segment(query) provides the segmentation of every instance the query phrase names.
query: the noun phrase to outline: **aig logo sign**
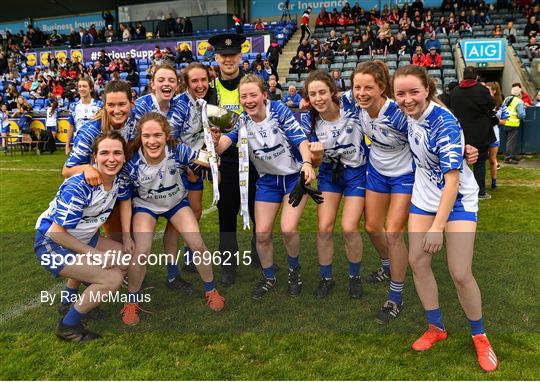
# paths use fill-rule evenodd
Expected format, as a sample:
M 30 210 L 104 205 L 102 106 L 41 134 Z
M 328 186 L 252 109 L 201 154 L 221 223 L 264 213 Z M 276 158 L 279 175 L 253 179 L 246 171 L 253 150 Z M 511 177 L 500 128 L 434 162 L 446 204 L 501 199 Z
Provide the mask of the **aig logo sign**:
M 505 39 L 484 39 L 482 40 L 470 39 L 461 41 L 462 52 L 466 62 L 499 62 L 503 63 L 505 58 L 505 49 L 506 43 Z

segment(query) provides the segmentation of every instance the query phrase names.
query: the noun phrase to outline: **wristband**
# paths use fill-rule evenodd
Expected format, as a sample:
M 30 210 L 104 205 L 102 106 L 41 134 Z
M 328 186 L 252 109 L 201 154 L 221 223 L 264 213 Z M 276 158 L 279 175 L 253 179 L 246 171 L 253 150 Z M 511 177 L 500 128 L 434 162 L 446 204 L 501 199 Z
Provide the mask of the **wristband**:
M 311 162 L 309 161 L 303 161 L 302 164 L 311 164 L 309 165 L 313 166 Z

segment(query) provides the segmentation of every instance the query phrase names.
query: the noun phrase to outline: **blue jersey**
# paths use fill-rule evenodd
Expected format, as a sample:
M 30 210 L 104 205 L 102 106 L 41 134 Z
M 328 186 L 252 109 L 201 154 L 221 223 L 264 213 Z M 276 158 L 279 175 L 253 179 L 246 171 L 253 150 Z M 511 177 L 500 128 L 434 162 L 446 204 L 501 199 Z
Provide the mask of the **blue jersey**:
M 121 176 L 123 180 L 120 190 L 119 199 L 124 200 L 132 198 L 134 207 L 141 207 L 149 210 L 158 215 L 165 213 L 177 205 L 188 195 L 181 179 L 181 176 L 187 165 L 197 158 L 197 152 L 184 144 L 181 143 L 173 149 L 165 148 L 165 158 L 158 164 L 148 164 L 140 148 L 130 161 L 126 163 L 122 171 Z
M 266 119 L 258 123 L 253 121 L 244 111 L 232 132 L 226 134 L 235 145 L 238 141 L 238 131 L 239 125 L 243 120 L 247 120 L 247 129 L 249 153 L 251 161 L 261 176 L 266 174 L 277 175 L 289 175 L 299 172 L 301 167 L 301 157 L 297 147 L 304 141 L 307 140 L 306 134 L 290 110 L 284 104 L 279 101 L 267 102 L 267 115 Z
M 82 126 L 73 143 L 73 147 L 64 165 L 69 168 L 81 165 L 90 164 L 92 157 L 92 147 L 98 136 L 102 133 L 101 124 L 101 120 L 91 120 Z M 128 143 L 133 138 L 133 120 L 128 120 L 123 128 L 118 131 Z
M 409 125 L 408 138 L 416 166 L 415 180 L 412 196 L 412 203 L 419 208 L 429 212 L 436 213 L 439 207 L 442 191 L 445 185 L 444 174 L 452 170 L 459 170 L 460 174 L 459 188 L 455 206 L 459 205 L 460 209 L 471 212 L 478 212 L 478 186 L 470 169 L 464 162 L 464 135 L 457 119 L 445 108 L 431 101 L 424 114 L 418 120 L 408 117 Z
M 199 150 L 204 146 L 204 132 L 202 126 L 202 122 L 201 115 L 197 107 L 196 100 L 186 91 L 178 95 L 174 108 L 174 113 L 171 120 L 171 125 L 173 129 L 173 137 L 174 137 L 194 149 Z
M 343 93 L 341 97 L 341 101 L 342 107 L 345 111 L 351 111 L 356 110 L 359 108 L 358 107 L 352 93 L 352 90 L 348 90 Z
M 102 185 L 96 186 L 91 186 L 87 183 L 83 174 L 77 174 L 65 180 L 61 186 L 55 197 L 51 202 L 48 209 L 39 217 L 35 228 L 45 235 L 47 234 L 53 222 L 65 228 L 73 236 L 87 245 L 97 232 L 100 226 L 105 223 L 111 212 L 117 199 L 119 187 L 119 177 L 116 178 L 111 189 L 107 192 Z
M 362 124 L 362 131 L 371 141 L 369 161 L 378 173 L 390 177 L 397 177 L 414 172 L 413 160 L 408 141 L 407 133 L 408 129 L 407 118 L 405 114 L 401 111 L 395 101 L 387 99 L 378 114 L 375 118 L 371 118 L 365 110 L 360 109 L 360 117 Z
M 90 104 L 85 104 L 80 101 L 70 104 L 69 109 L 69 115 L 68 120 L 71 125 L 74 126 L 74 136 L 76 136 L 81 126 L 91 120 L 96 114 L 99 110 L 103 108 L 103 102 L 92 98 Z
M 361 130 L 361 124 L 357 113 L 353 110 L 347 111 L 340 108 L 340 116 L 338 120 L 334 121 L 327 121 L 319 117 L 315 123 L 315 131 L 310 134 L 310 140 L 314 142 L 318 141 L 322 143 L 324 150 L 323 159 L 323 163 L 329 163 L 337 161 L 348 167 L 358 167 L 366 164 L 368 155 L 368 149 L 363 138 Z M 302 128 L 306 131 L 310 131 L 312 127 L 311 113 L 308 112 L 301 115 L 301 122 Z
M 503 103 L 499 109 L 496 112 L 497 117 L 501 120 L 505 120 L 509 118 L 510 116 L 509 112 L 508 111 L 507 105 L 506 105 Z
M 137 121 L 145 114 L 149 112 L 157 112 L 165 116 L 170 121 L 173 115 L 174 109 L 174 105 L 178 96 L 172 99 L 169 104 L 169 109 L 167 113 L 163 113 L 160 109 L 156 96 L 153 94 L 148 94 L 138 98 L 135 102 L 132 112 L 133 118 Z

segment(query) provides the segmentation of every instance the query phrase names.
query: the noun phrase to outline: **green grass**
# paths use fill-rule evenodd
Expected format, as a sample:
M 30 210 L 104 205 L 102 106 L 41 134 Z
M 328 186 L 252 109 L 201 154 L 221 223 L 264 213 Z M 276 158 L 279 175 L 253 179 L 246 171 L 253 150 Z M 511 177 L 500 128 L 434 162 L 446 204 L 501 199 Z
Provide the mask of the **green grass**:
M 467 326 L 446 267 L 444 252 L 434 257 L 434 268 L 439 284 L 440 300 L 450 334 L 448 341 L 421 355 L 411 351 L 409 346 L 425 327 L 422 309 L 409 274 L 404 295 L 406 306 L 399 320 L 384 328 L 375 324 L 373 318 L 387 294 L 385 285 L 366 285 L 364 298 L 354 302 L 347 297 L 346 263 L 340 234 L 335 237 L 335 265 L 336 291 L 325 301 L 316 301 L 312 293 L 318 281 L 315 241 L 316 215 L 314 204 L 308 203 L 300 229 L 302 233 L 301 263 L 303 267 L 304 291 L 298 300 L 286 297 L 286 272 L 278 272 L 278 289 L 260 302 L 249 299 L 250 289 L 259 276 L 253 268 L 241 266 L 236 286 L 229 289 L 220 288 L 227 301 L 226 311 L 216 314 L 207 309 L 202 298 L 188 298 L 165 289 L 165 267 L 149 267 L 146 284 L 153 300 L 144 306 L 154 314 L 143 315 L 141 325 L 126 328 L 119 319 L 120 304 L 105 304 L 104 309 L 111 314 L 108 320 L 90 323 L 92 328 L 104 335 L 104 340 L 82 345 L 61 342 L 51 333 L 59 318 L 54 307 L 36 303 L 40 291 L 61 287 L 60 283 L 39 266 L 32 249 L 33 227 L 38 216 L 46 208 L 62 180 L 60 170 L 64 157 L 59 153 L 55 155 L 0 157 L 0 374 L 0 379 L 324 379 L 492 379 L 540 379 L 540 320 L 537 291 L 540 286 L 538 248 L 540 205 L 540 169 L 527 169 L 505 166 L 499 173 L 499 189 L 490 201 L 481 201 L 479 229 L 475 251 L 474 272 L 482 290 L 487 329 L 501 363 L 499 370 L 489 375 L 481 372 L 477 365 Z M 217 247 L 217 212 L 212 212 L 203 218 L 201 226 L 208 247 L 213 250 Z M 378 266 L 376 253 L 364 234 L 364 273 Z M 286 258 L 280 238 L 275 234 L 276 262 L 285 268 Z M 242 249 L 248 249 L 249 234 L 241 233 Z M 205 208 L 209 207 L 211 188 L 206 186 Z M 202 286 L 194 275 L 186 276 L 202 290 Z M 157 240 L 153 251 L 160 252 L 163 245 Z

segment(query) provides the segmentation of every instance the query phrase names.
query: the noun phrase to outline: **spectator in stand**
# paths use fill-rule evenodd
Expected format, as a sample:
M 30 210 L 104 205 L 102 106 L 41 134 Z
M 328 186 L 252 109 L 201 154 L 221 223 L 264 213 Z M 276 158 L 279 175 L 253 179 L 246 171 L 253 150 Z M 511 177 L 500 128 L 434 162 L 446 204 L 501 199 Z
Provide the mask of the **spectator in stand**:
M 399 8 L 394 7 L 390 15 L 389 15 L 387 20 L 389 24 L 396 25 L 399 23 L 400 16 L 399 15 Z
M 411 24 L 410 31 L 411 29 L 411 34 L 417 35 L 425 33 L 424 32 L 424 26 L 425 28 L 424 22 L 419 14 L 416 14 Z
M 58 79 L 54 81 L 52 92 L 56 98 L 58 100 L 62 99 L 64 92 L 64 88 L 63 88 L 61 80 L 58 80 Z
M 281 47 L 278 43 L 276 39 L 272 39 L 271 43 L 266 53 L 267 53 L 267 57 L 271 64 L 274 68 L 277 68 L 279 64 L 279 57 L 282 52 L 282 48 Z
M 422 51 L 425 52 L 426 52 L 425 47 L 425 42 L 423 34 L 419 34 L 418 36 L 417 34 L 411 44 L 411 46 L 412 50 L 416 52 L 418 47 L 421 47 Z
M 127 41 L 131 40 L 131 34 L 129 28 L 124 24 L 120 24 L 119 28 L 121 33 L 122 39 L 122 41 Z
M 317 18 L 315 23 L 316 27 L 321 26 L 325 26 L 329 25 L 329 17 L 325 10 L 323 9 L 322 9 Z
M 353 48 L 351 43 L 350 38 L 346 33 L 341 43 L 338 48 L 337 52 L 336 53 L 340 55 L 344 55 L 346 56 L 352 53 L 353 52 Z
M 174 33 L 175 36 L 179 36 L 183 34 L 184 30 L 184 23 L 182 18 L 181 17 L 177 17 L 175 20 L 173 29 Z
M 537 107 L 540 107 L 540 89 L 537 93 L 536 100 L 534 105 Z
M 490 199 L 490 195 L 486 191 L 485 179 L 486 175 L 486 165 L 485 163 L 488 158 L 489 145 L 496 140 L 493 128 L 495 115 L 494 117 L 495 102 L 488 89 L 477 81 L 478 76 L 476 68 L 468 66 L 463 70 L 463 78 L 458 87 L 454 88 L 450 93 L 449 108 L 458 120 L 463 130 L 465 138 L 465 143 L 473 146 L 478 149 L 479 155 L 477 162 L 473 165 L 474 176 L 479 187 L 478 195 L 479 199 Z
M 540 57 L 540 45 L 538 44 L 535 36 L 531 36 L 527 45 L 525 45 L 523 49 L 524 49 L 526 53 L 528 58 L 531 60 L 537 57 Z
M 268 59 L 266 59 L 263 61 L 263 65 L 262 69 L 268 74 L 269 78 L 273 75 L 276 76 L 277 79 L 279 79 L 279 77 L 276 68 L 271 65 Z
M 57 45 L 61 44 L 63 40 L 62 36 L 58 33 L 56 29 L 53 29 L 53 31 L 49 37 L 49 39 L 53 45 Z
M 412 4 L 410 8 L 410 12 L 414 14 L 418 11 L 419 15 L 423 15 L 424 13 L 424 8 L 423 1 L 421 0 L 415 0 Z
M 263 67 L 261 63 L 257 63 L 253 72 L 255 75 L 262 79 L 262 80 L 265 84 L 267 83 L 269 78 L 269 74 L 264 70 L 263 71 Z
M 445 86 L 444 89 L 443 93 L 439 95 L 439 100 L 443 103 L 445 107 L 449 108 L 450 102 L 449 94 L 455 87 L 459 85 L 460 84 L 456 81 L 452 81 Z
M 401 55 L 410 54 L 411 50 L 410 51 L 410 46 L 407 40 L 405 39 L 403 34 L 398 32 L 396 35 L 395 46 L 398 55 Z
M 242 63 L 242 67 L 241 70 L 244 75 L 246 75 L 252 72 L 251 66 L 248 60 L 244 60 Z
M 184 20 L 184 35 L 189 36 L 191 36 L 193 33 L 193 25 L 191 19 L 188 17 L 187 16 Z
M 136 60 L 132 57 L 130 53 L 127 53 L 126 56 L 126 68 L 125 68 L 128 73 L 130 68 L 134 68 L 137 69 L 137 65 Z
M 337 51 L 341 42 L 341 39 L 337 34 L 335 30 L 331 30 L 328 38 L 326 41 L 329 45 L 330 49 L 335 52 Z
M 112 25 L 108 25 L 106 30 L 104 34 L 105 40 L 108 43 L 112 43 L 115 38 L 115 33 L 113 29 Z
M 109 11 L 102 11 L 102 17 L 105 22 L 105 26 L 107 27 L 109 26 L 113 26 L 114 21 L 114 17 L 112 15 Z
M 281 90 L 277 87 L 277 82 L 274 78 L 268 80 L 268 95 L 270 100 L 273 101 L 280 101 L 282 98 L 282 94 Z
M 135 27 L 135 38 L 138 39 L 146 39 L 146 29 L 142 23 L 138 21 Z
M 106 67 L 110 64 L 111 60 L 111 59 L 106 53 L 104 49 L 100 50 L 100 51 L 98 55 L 98 59 L 101 64 Z
M 297 92 L 296 88 L 294 85 L 290 85 L 288 91 L 284 96 L 282 102 L 287 106 L 290 108 L 298 108 L 300 103 L 302 99 L 301 95 Z
M 346 26 L 350 24 L 351 22 L 351 21 L 347 15 L 343 12 L 341 12 L 338 18 L 338 25 L 342 26 Z
M 540 30 L 540 27 L 536 19 L 536 16 L 532 15 L 529 19 L 527 25 L 525 26 L 524 33 L 525 36 L 536 36 Z
M 210 62 L 214 61 L 215 57 L 215 50 L 213 46 L 209 44 L 207 47 L 203 56 L 203 60 L 209 62 Z
M 384 55 L 388 54 L 388 45 L 389 41 L 386 38 L 384 34 L 379 34 L 377 39 L 374 40 L 372 48 L 372 54 L 377 55 Z
M 290 62 L 290 66 L 289 73 L 296 74 L 298 74 L 302 72 L 305 66 L 305 61 L 306 61 L 303 50 L 298 50 L 297 55 L 292 58 Z
M 360 13 L 358 16 L 357 21 L 361 26 L 365 26 L 369 24 L 371 21 L 368 13 L 366 12 L 364 8 L 361 8 Z
M 169 34 L 169 24 L 165 18 L 164 14 L 159 21 L 157 23 L 155 32 L 155 36 L 158 38 L 164 38 L 168 36 Z
M 423 66 L 427 69 L 441 69 L 442 67 L 442 58 L 440 54 L 436 51 L 435 47 L 432 46 L 429 50 L 429 54 L 425 55 L 425 60 Z
M 421 46 L 417 46 L 416 49 L 416 50 L 412 57 L 412 64 L 418 66 L 423 66 L 423 65 L 425 61 L 425 54 L 424 54 Z
M 356 25 L 355 30 L 352 36 L 352 42 L 355 43 L 359 43 L 361 40 L 362 34 L 361 30 L 359 26 L 357 26 Z
M 503 37 L 503 35 L 502 28 L 500 24 L 497 24 L 494 28 L 492 32 L 492 37 L 498 38 Z
M 440 42 L 437 38 L 435 33 L 432 33 L 430 36 L 429 40 L 426 41 L 424 47 L 426 51 L 428 51 L 432 48 L 436 48 L 434 49 L 439 53 L 441 48 L 441 44 Z
M 237 15 L 233 15 L 232 17 L 235 27 L 237 34 L 243 34 L 243 28 L 242 21 Z
M 337 70 L 333 70 L 335 71 L 332 71 L 332 77 L 334 80 L 336 84 L 337 88 L 340 92 L 342 92 L 346 90 L 345 82 L 343 78 L 341 76 L 341 72 Z
M 446 20 L 445 16 L 440 16 L 437 24 L 435 29 L 435 33 L 441 33 L 448 34 L 448 24 Z
M 408 15 L 406 14 L 404 14 L 402 18 L 399 21 L 399 32 L 404 33 L 406 34 L 404 35 L 410 35 L 412 32 L 411 25 L 411 21 Z
M 187 44 L 180 44 L 182 45 L 177 45 L 176 50 L 176 57 L 174 61 L 179 64 L 185 63 L 186 64 L 193 62 L 193 55 Z
M 92 37 L 94 42 L 95 41 L 96 41 L 98 37 L 98 33 L 96 29 L 95 24 L 91 24 L 90 29 L 89 27 L 88 32 Z
M 251 68 L 253 72 L 256 68 L 256 65 L 261 64 L 261 68 L 263 65 L 263 63 L 262 54 L 258 53 L 260 54 L 257 54 L 255 59 L 251 64 Z
M 312 41 L 311 48 L 311 52 L 313 53 L 313 57 L 317 60 L 318 60 L 322 49 L 321 45 L 318 39 L 314 38 Z
M 265 30 L 265 26 L 261 19 L 262 18 L 257 18 L 257 20 L 254 24 L 254 29 L 257 31 L 263 31 Z
M 303 14 L 301 18 L 300 24 L 302 33 L 301 32 L 300 42 L 304 41 L 303 40 L 307 32 L 307 40 L 309 40 L 312 34 L 310 28 L 309 29 L 310 15 L 312 8 L 310 7 L 309 6 Z
M 323 43 L 323 48 L 320 55 L 318 63 L 321 64 L 331 65 L 333 63 L 334 59 L 334 53 L 330 46 L 328 42 Z
M 459 29 L 459 25 L 456 20 L 454 15 L 450 15 L 448 19 L 448 33 L 450 34 L 455 32 Z
M 515 43 L 516 41 L 517 32 L 515 28 L 514 29 L 513 21 L 509 20 L 506 27 L 503 31 L 503 36 L 507 38 L 510 43 Z
M 371 55 L 372 51 L 372 42 L 370 39 L 368 34 L 364 33 L 362 36 L 362 40 L 355 53 L 356 53 L 358 57 L 362 55 Z
M 304 65 L 303 71 L 304 73 L 308 73 L 317 69 L 315 60 L 311 51 L 306 54 L 306 59 Z
M 131 87 L 138 87 L 139 85 L 139 76 L 136 70 L 136 67 L 130 67 L 130 69 L 126 77 L 126 81 L 128 81 L 131 85 Z
M 305 56 L 309 52 L 311 52 L 311 46 L 308 41 L 307 39 L 304 39 L 298 47 L 297 50 L 297 54 L 299 51 L 303 51 Z

